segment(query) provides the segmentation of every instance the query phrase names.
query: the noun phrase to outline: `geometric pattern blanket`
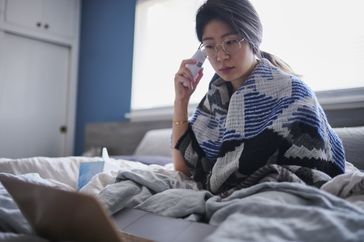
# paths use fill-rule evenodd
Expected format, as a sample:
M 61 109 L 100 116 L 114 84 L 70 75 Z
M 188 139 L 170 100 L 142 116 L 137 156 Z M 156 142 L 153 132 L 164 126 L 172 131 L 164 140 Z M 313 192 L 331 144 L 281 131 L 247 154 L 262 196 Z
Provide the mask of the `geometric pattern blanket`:
M 262 167 L 271 164 L 295 166 L 303 167 L 323 172 L 332 177 L 341 174 L 345 171 L 345 156 L 342 143 L 329 124 L 325 114 L 314 93 L 304 82 L 297 77 L 286 73 L 275 67 L 267 59 L 262 59 L 241 87 L 234 92 L 232 85 L 215 75 L 210 84 L 208 92 L 199 104 L 189 122 L 189 128 L 177 143 L 176 148 L 180 150 L 191 173 L 194 180 L 201 183 L 203 187 L 214 193 L 220 193 L 239 185 L 250 175 Z

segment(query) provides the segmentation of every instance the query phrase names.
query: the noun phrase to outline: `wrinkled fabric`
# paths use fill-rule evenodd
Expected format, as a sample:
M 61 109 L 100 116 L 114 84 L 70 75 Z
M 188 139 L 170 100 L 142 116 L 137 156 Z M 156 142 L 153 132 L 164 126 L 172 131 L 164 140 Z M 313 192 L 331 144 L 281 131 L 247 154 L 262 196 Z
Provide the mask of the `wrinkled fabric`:
M 357 171 L 355 172 L 342 174 L 334 178 L 328 182 L 324 184 L 321 188 L 323 190 L 351 202 L 364 209 L 364 173 Z
M 233 191 L 225 197 L 215 195 L 206 190 L 201 190 L 189 179 L 183 176 L 176 182 L 177 173 L 152 174 L 156 171 L 134 171 L 134 175 L 123 172 L 119 174 L 118 182 L 107 186 L 100 195 L 101 199 L 113 209 L 128 206 L 137 208 L 164 216 L 183 218 L 193 218 L 200 222 L 205 222 L 219 227 L 203 241 L 248 241 L 252 242 L 271 241 L 312 241 L 316 242 L 327 241 L 335 242 L 348 241 L 361 241 L 364 237 L 364 210 L 354 204 L 314 187 L 307 185 L 296 177 L 294 167 L 287 167 L 283 169 L 274 167 L 268 167 L 248 179 L 257 183 Z M 129 192 L 138 187 L 135 197 L 131 196 Z M 338 176 L 337 180 L 338 184 L 344 184 L 340 180 L 345 178 Z M 123 201 L 125 197 L 127 201 Z

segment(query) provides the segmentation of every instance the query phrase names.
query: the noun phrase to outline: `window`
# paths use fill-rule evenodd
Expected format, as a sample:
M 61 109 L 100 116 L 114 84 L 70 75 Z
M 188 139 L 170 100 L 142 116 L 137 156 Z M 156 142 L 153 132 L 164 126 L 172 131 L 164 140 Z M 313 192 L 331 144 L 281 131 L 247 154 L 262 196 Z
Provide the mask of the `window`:
M 361 72 L 364 67 L 364 18 L 362 11 L 364 7 L 364 0 L 307 0 L 303 1 L 295 0 L 251 0 L 260 16 L 263 26 L 263 41 L 261 49 L 276 55 L 285 61 L 316 91 L 323 91 L 364 87 L 364 77 Z M 189 58 L 199 45 L 195 32 L 195 13 L 204 0 L 138 0 L 136 9 L 135 35 L 132 95 L 132 110 L 172 106 L 174 97 L 173 79 L 182 59 Z M 191 98 L 191 103 L 198 103 L 205 93 L 209 82 L 214 72 L 207 60 L 204 65 L 204 76 L 195 92 Z

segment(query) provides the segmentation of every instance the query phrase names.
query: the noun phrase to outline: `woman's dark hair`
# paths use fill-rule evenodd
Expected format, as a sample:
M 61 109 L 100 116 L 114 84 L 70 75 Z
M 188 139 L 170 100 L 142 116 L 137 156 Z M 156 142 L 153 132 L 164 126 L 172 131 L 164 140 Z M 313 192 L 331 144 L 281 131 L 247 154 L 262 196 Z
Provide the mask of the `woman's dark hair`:
M 254 54 L 261 58 L 266 58 L 274 65 L 279 68 L 292 74 L 294 73 L 287 63 L 271 54 L 260 50 L 259 46 L 260 46 L 262 39 L 262 25 L 259 17 L 253 5 L 247 0 L 207 0 L 198 10 L 196 16 L 196 32 L 198 40 L 202 43 L 202 38 L 205 26 L 212 20 L 216 20 L 217 19 L 222 21 L 229 25 L 235 32 L 243 37 L 249 44 Z

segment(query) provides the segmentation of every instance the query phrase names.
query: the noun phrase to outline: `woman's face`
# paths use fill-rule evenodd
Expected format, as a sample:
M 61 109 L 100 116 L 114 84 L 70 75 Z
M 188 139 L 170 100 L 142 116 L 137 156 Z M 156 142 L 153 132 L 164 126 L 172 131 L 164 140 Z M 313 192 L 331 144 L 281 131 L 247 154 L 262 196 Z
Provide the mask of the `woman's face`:
M 219 20 L 212 20 L 205 26 L 204 31 L 202 38 L 202 42 L 210 47 L 217 46 L 217 54 L 213 57 L 209 56 L 209 60 L 212 66 L 216 72 L 220 77 L 226 81 L 230 81 L 236 91 L 240 87 L 246 78 L 251 72 L 254 68 L 257 61 L 254 54 L 251 49 L 247 41 L 241 41 L 240 44 L 241 48 L 237 47 L 235 51 L 231 53 L 226 53 L 219 44 L 224 43 L 228 43 L 232 40 L 241 40 L 241 36 L 235 33 L 231 27 L 224 22 Z

